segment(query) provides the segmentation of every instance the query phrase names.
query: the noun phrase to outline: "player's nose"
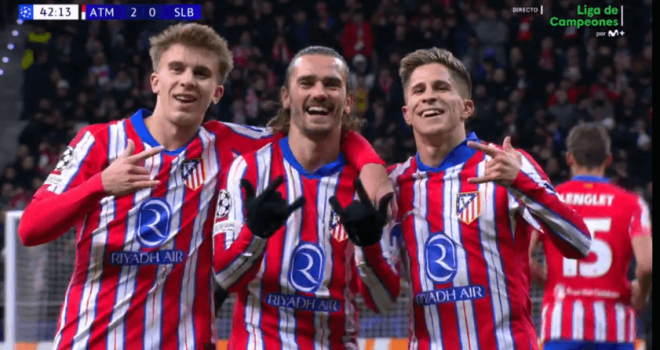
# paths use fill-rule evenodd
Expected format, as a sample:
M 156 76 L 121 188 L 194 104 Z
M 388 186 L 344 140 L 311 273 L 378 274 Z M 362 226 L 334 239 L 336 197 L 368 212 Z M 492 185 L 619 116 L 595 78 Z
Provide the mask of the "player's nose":
M 317 82 L 311 90 L 311 96 L 313 99 L 320 100 L 325 100 L 328 96 L 328 94 L 325 87 L 322 82 Z

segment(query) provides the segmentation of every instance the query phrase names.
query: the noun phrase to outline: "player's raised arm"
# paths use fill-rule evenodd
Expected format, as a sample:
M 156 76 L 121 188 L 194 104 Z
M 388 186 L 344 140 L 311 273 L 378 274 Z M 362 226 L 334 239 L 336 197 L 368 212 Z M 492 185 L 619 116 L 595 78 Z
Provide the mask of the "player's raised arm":
M 391 238 L 391 225 L 386 226 L 389 205 L 393 197 L 393 192 L 386 195 L 379 201 L 378 208 L 374 207 L 359 179 L 355 179 L 355 186 L 359 199 L 354 201 L 344 209 L 336 197 L 330 197 L 330 203 L 333 209 L 339 216 L 341 222 L 349 237 L 356 247 L 355 260 L 359 276 L 358 286 L 368 306 L 377 312 L 385 312 L 395 303 L 400 290 L 399 253 L 398 245 Z
M 393 190 L 392 186 L 384 166 L 384 162 L 365 138 L 355 131 L 348 131 L 343 134 L 341 146 L 341 151 L 346 157 L 347 162 L 360 172 L 359 176 L 369 197 L 374 201 L 378 201 Z M 392 201 L 390 205 L 394 206 L 396 202 Z
M 550 234 L 550 238 L 565 257 L 572 258 L 581 258 L 587 256 L 591 243 L 591 236 L 582 218 L 571 208 L 562 202 L 550 182 L 547 176 L 530 155 L 521 150 L 516 150 L 511 146 L 510 137 L 506 137 L 502 148 L 475 142 L 468 142 L 469 146 L 483 152 L 492 158 L 487 162 L 484 176 L 467 180 L 472 183 L 494 182 L 509 189 L 544 227 L 546 232 Z
M 216 208 L 216 219 L 213 229 L 214 270 L 216 279 L 219 285 L 228 292 L 232 292 L 249 282 L 256 274 L 261 263 L 268 239 L 283 226 L 290 214 L 304 204 L 304 197 L 299 198 L 290 207 L 277 189 L 284 181 L 283 177 L 279 177 L 269 184 L 261 193 L 257 194 L 255 189 L 256 175 L 248 169 L 248 164 L 244 156 L 235 159 L 226 175 L 225 185 L 218 196 L 218 204 Z
M 35 194 L 32 201 L 25 210 L 19 225 L 19 236 L 23 245 L 30 246 L 43 244 L 57 239 L 99 205 L 101 199 L 109 195 L 121 196 L 144 188 L 156 186 L 159 182 L 151 180 L 147 170 L 139 166 L 139 162 L 160 152 L 161 148 L 153 148 L 133 156 L 135 146 L 130 139 L 126 152 L 108 166 L 107 151 L 99 136 L 104 126 L 90 126 L 82 129 L 66 149 L 56 167 L 47 178 L 44 184 Z

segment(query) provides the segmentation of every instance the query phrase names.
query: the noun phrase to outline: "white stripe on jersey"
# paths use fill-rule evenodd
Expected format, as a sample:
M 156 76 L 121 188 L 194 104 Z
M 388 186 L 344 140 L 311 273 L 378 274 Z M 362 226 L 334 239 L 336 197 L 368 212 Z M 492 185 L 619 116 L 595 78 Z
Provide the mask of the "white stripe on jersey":
M 584 339 L 584 314 L 585 312 L 583 304 L 580 300 L 573 301 L 572 329 L 572 339 L 575 340 L 580 340 L 580 341 Z
M 635 313 L 632 309 L 628 309 L 628 320 L 629 324 L 628 326 L 629 330 L 628 337 L 628 342 L 634 343 L 636 335 L 635 323 L 636 319 L 635 317 Z
M 452 287 L 460 287 L 469 285 L 470 281 L 468 263 L 466 252 L 463 243 L 460 222 L 455 211 L 456 207 L 453 204 L 461 191 L 461 183 L 460 174 L 465 163 L 446 169 L 443 179 L 443 203 L 445 203 L 442 215 L 443 215 L 444 231 L 456 245 L 456 250 L 457 272 L 452 282 Z M 456 311 L 461 349 L 479 350 L 477 327 L 476 324 L 476 316 L 474 312 L 474 305 L 472 300 L 454 302 Z M 484 205 L 483 200 L 481 205 Z
M 498 218 L 504 216 L 509 213 L 500 213 L 496 212 L 496 186 L 493 182 L 478 184 L 478 191 L 484 195 L 484 206 L 483 211 L 478 219 L 478 223 L 482 248 L 486 265 L 491 297 L 491 302 L 494 319 L 496 341 L 498 349 L 512 349 L 516 346 L 513 341 L 510 316 L 511 317 L 510 305 L 506 281 L 506 276 L 503 270 L 503 263 L 498 244 L 499 239 L 497 230 Z M 491 158 L 487 157 L 477 165 L 477 177 L 483 176 L 485 172 L 485 162 Z
M 124 350 L 126 344 L 125 333 L 125 328 L 126 316 L 134 293 L 137 280 L 138 265 L 125 265 L 121 267 L 118 286 L 116 293 L 116 300 L 113 309 L 109 326 L 109 335 L 107 341 L 108 349 Z M 123 251 L 137 252 L 141 249 L 136 237 L 136 226 L 137 212 L 141 203 L 152 195 L 152 188 L 145 188 L 135 192 L 132 208 L 128 210 Z M 163 159 L 162 153 L 156 156 L 146 159 L 144 167 L 150 171 L 150 176 L 155 178 L 160 170 Z M 124 133 L 124 141 L 114 143 L 119 147 L 114 152 L 116 156 L 122 154 L 125 148 L 125 130 Z M 147 144 L 143 144 L 146 150 L 151 147 Z
M 546 333 L 547 321 L 546 316 L 547 318 L 547 313 L 549 306 L 545 304 L 542 308 L 541 317 L 541 328 L 540 337 L 542 342 L 544 342 L 549 339 L 548 335 Z
M 358 343 L 354 341 L 357 337 L 357 326 L 355 318 L 356 314 L 355 301 L 355 296 L 350 290 L 348 285 L 346 285 L 343 291 L 344 301 L 345 329 L 345 334 L 342 340 L 343 345 L 345 346 L 346 350 L 354 350 L 363 349 L 363 347 L 358 347 Z M 349 262 L 353 252 L 349 248 L 344 256 L 348 259 L 345 266 L 350 266 Z M 355 277 L 351 275 L 351 269 L 347 269 L 346 272 L 348 280 Z M 353 245 L 346 245 L 348 247 Z
M 79 312 L 79 320 L 77 329 L 73 341 L 73 350 L 80 350 L 87 349 L 90 336 L 91 326 L 96 314 L 96 309 L 98 294 L 101 287 L 101 277 L 103 270 L 104 259 L 108 233 L 108 225 L 115 217 L 115 196 L 107 196 L 100 201 L 101 207 L 98 226 L 91 234 L 90 250 L 87 271 L 87 276 L 83 290 Z
M 229 192 L 232 202 L 228 217 L 228 221 L 233 221 L 236 229 L 225 232 L 225 249 L 229 249 L 236 239 L 240 232 L 239 228 L 244 224 L 242 192 L 240 182 L 244 175 L 247 168 L 247 163 L 243 157 L 238 157 L 232 164 L 228 173 L 227 190 Z M 267 240 L 254 235 L 252 240 L 246 250 L 234 261 L 221 271 L 216 271 L 216 279 L 222 288 L 227 290 L 249 270 L 260 257 L 267 245 Z
M 49 185 L 48 190 L 56 194 L 61 194 L 67 189 L 71 181 L 75 178 L 88 155 L 95 142 L 95 139 L 91 132 L 87 131 L 73 149 L 71 164 L 62 169 L 60 175 L 58 176 L 60 180 L 57 182 Z
M 625 339 L 626 325 L 626 311 L 625 306 L 621 303 L 615 303 L 614 307 L 615 309 L 616 328 L 617 338 L 617 343 L 623 343 L 627 340 Z
M 279 278 L 279 283 L 281 288 L 282 294 L 289 295 L 295 293 L 289 282 L 288 277 L 290 272 L 293 253 L 293 249 L 297 246 L 300 240 L 300 231 L 303 220 L 303 210 L 295 210 L 289 217 L 286 224 L 286 230 L 282 255 L 281 270 Z M 278 308 L 279 316 L 279 334 L 283 350 L 290 349 L 299 349 L 298 345 L 296 341 L 296 321 L 293 310 L 289 308 Z M 303 190 L 300 175 L 296 169 L 294 168 L 284 159 L 284 167 L 286 176 L 287 196 L 290 205 L 300 196 L 304 194 Z
M 323 299 L 327 299 L 331 297 L 329 286 L 332 281 L 332 272 L 334 268 L 332 240 L 335 239 L 331 236 L 330 221 L 332 217 L 332 209 L 329 203 L 329 198 L 336 194 L 337 189 L 341 172 L 321 178 L 317 187 L 317 201 L 316 205 L 318 212 L 316 215 L 317 219 L 317 238 L 320 246 L 326 257 L 326 263 L 324 267 L 323 280 L 317 291 L 314 294 L 316 298 Z M 322 312 L 316 312 L 314 318 L 315 331 L 314 338 L 314 349 L 325 349 L 329 347 L 329 321 L 330 315 Z M 346 265 L 348 270 L 350 265 Z
M 396 194 L 395 198 L 392 200 L 397 200 L 400 196 L 400 189 L 398 185 L 397 178 L 401 175 L 408 169 L 413 158 L 411 157 L 404 163 L 395 165 L 395 166 L 390 173 L 389 178 L 392 185 Z
M 248 334 L 248 340 L 247 349 L 252 350 L 261 350 L 265 348 L 262 332 L 260 326 L 262 314 L 261 305 L 263 299 L 262 294 L 262 280 L 266 265 L 267 251 L 260 266 L 257 276 L 248 284 L 247 288 L 248 292 L 246 300 L 245 313 L 246 330 Z M 260 193 L 267 187 L 270 181 L 271 156 L 272 150 L 272 144 L 269 144 L 256 152 L 257 173 L 256 192 Z
M 570 222 L 558 215 L 553 211 L 549 209 L 537 202 L 532 198 L 523 194 L 515 188 L 511 187 L 511 189 L 523 202 L 528 208 L 538 215 L 547 226 L 577 249 L 585 254 L 589 251 L 591 242 L 590 237 L 584 234 Z M 524 155 L 522 158 L 522 166 L 521 171 L 540 186 L 544 186 L 547 182 L 543 179 L 534 166 Z
M 226 122 L 220 122 L 224 125 L 228 127 L 234 131 L 234 132 L 247 137 L 254 139 L 261 139 L 266 137 L 270 137 L 272 134 L 270 128 L 264 128 L 237 124 Z
M 604 302 L 602 301 L 598 301 L 593 303 L 594 312 L 595 328 L 595 342 L 603 342 L 607 341 L 607 317 Z
M 551 317 L 550 339 L 560 339 L 562 331 L 562 320 L 563 302 L 555 302 L 553 306 Z
M 162 343 L 163 303 L 163 293 L 166 280 L 173 268 L 174 264 L 158 265 L 157 270 L 156 277 L 152 286 L 147 295 L 145 306 L 145 314 L 146 318 L 144 340 L 144 350 L 151 350 L 160 349 Z M 177 234 L 181 228 L 181 220 L 185 198 L 185 187 L 181 169 L 181 165 L 186 159 L 186 151 L 182 151 L 176 158 L 172 160 L 167 183 L 167 191 L 165 197 L 165 201 L 171 206 L 172 213 L 169 236 L 168 240 L 159 247 L 160 250 L 170 250 L 175 248 L 174 242 Z
M 179 349 L 185 344 L 189 350 L 198 347 L 195 343 L 195 329 L 192 306 L 196 295 L 196 278 L 200 247 L 204 239 L 204 224 L 208 216 L 209 208 L 215 192 L 220 166 L 215 146 L 216 142 L 216 136 L 201 128 L 199 132 L 200 139 L 203 149 L 201 154 L 203 159 L 204 170 L 207 175 L 199 196 L 199 206 L 197 214 L 194 220 L 192 236 L 190 245 L 185 265 L 179 301 L 180 313 L 180 318 L 178 328 Z
M 244 207 L 243 202 L 242 192 L 240 184 L 240 179 L 242 179 L 247 169 L 247 164 L 245 160 L 241 155 L 232 162 L 228 173 L 226 190 L 228 191 L 232 205 L 230 207 L 228 215 L 228 219 L 238 223 L 233 230 L 227 230 L 225 233 L 225 250 L 229 249 L 236 239 L 245 220 L 243 212 Z M 220 271 L 216 271 L 217 274 Z
M 429 214 L 427 186 L 428 180 L 428 174 L 423 172 L 419 172 L 414 175 L 416 179 L 413 185 L 414 189 L 413 208 L 419 208 L 419 212 L 414 214 L 414 226 L 415 238 L 417 245 L 418 266 L 420 267 L 419 277 L 422 291 L 430 291 L 434 290 L 434 283 L 430 280 L 425 272 L 428 263 L 425 257 L 425 245 L 430 236 L 429 225 L 427 218 Z M 431 347 L 430 350 L 440 350 L 444 349 L 442 343 L 441 321 L 437 305 L 423 306 L 427 330 L 429 335 Z

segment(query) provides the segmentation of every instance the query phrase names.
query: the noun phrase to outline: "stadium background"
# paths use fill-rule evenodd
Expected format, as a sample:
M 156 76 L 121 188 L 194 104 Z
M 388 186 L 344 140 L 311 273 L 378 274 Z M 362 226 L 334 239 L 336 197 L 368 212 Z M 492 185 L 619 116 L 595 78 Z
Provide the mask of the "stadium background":
M 202 2 L 203 23 L 213 27 L 228 40 L 236 61 L 220 104 L 209 109 L 206 118 L 251 125 L 264 125 L 275 113 L 284 70 L 295 52 L 311 44 L 330 46 L 341 52 L 349 63 L 356 96 L 354 112 L 367 121 L 363 132 L 388 165 L 403 160 L 415 152 L 411 129 L 405 125 L 400 111 L 404 98 L 398 74 L 398 63 L 402 56 L 419 48 L 435 46 L 449 49 L 465 63 L 473 78 L 476 113 L 466 126 L 484 140 L 499 143 L 509 134 L 515 145 L 532 153 L 556 185 L 568 179 L 564 142 L 568 128 L 582 121 L 598 121 L 608 128 L 612 137 L 614 161 L 608 172 L 613 182 L 636 192 L 652 204 L 651 152 L 652 114 L 652 2 L 637 0 L 624 2 L 626 36 L 596 38 L 594 28 L 550 27 L 549 17 L 575 18 L 577 5 L 620 5 L 615 1 L 530 1 L 378 0 L 362 2 L 352 0 L 300 1 L 291 0 L 231 0 Z M 2 126 L 13 126 L 1 132 L 0 153 L 0 225 L 4 225 L 5 211 L 23 209 L 56 163 L 64 147 L 82 126 L 129 117 L 138 108 L 154 109 L 155 99 L 147 81 L 152 68 L 148 53 L 148 38 L 173 23 L 164 21 L 50 22 L 36 21 L 16 24 L 17 0 L 0 0 L 0 55 L 7 53 L 11 60 L 0 64 L 0 102 Z M 18 247 L 19 341 L 51 341 L 54 333 L 58 313 L 73 266 L 75 238 L 70 234 L 41 248 Z M 377 316 L 367 311 L 361 313 L 361 336 L 367 338 L 407 338 L 407 316 L 405 296 L 391 313 Z M 225 303 L 218 321 L 219 337 L 228 337 L 232 302 Z M 651 341 L 651 305 L 640 316 L 638 324 L 639 336 Z M 544 5 L 544 15 L 513 13 L 512 7 Z M 533 285 L 534 321 L 539 327 L 541 290 Z M 72 0 L 59 2 L 45 1 L 40 3 L 84 3 Z M 200 3 L 162 0 L 157 3 Z

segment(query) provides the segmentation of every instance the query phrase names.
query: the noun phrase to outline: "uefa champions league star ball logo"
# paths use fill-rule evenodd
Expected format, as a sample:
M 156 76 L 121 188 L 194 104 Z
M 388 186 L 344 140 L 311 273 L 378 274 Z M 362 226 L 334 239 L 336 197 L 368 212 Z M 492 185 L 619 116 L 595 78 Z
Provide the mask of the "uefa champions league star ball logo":
M 170 227 L 171 209 L 168 203 L 159 198 L 150 198 L 141 204 L 137 212 L 136 229 L 136 237 L 141 246 L 148 248 L 158 247 L 167 241 L 170 235 Z
M 228 191 L 223 189 L 219 193 L 218 197 L 218 201 L 216 209 L 216 218 L 220 219 L 225 217 L 229 214 L 231 207 L 232 203 L 231 198 Z
M 457 262 L 456 251 L 453 241 L 443 233 L 435 233 L 427 240 L 426 247 L 426 271 L 429 278 L 436 283 L 445 283 L 453 280 L 457 272 Z
M 24 6 L 20 8 L 20 16 L 22 19 L 31 18 L 32 15 L 32 11 L 30 7 Z
M 311 243 L 301 243 L 294 251 L 289 275 L 290 281 L 294 288 L 302 292 L 313 293 L 320 287 L 323 277 L 325 261 L 323 252 L 319 246 Z
M 67 146 L 67 147 L 61 156 L 57 164 L 56 165 L 55 170 L 56 170 L 60 171 L 68 167 L 72 163 L 73 159 L 73 149 L 71 146 Z

